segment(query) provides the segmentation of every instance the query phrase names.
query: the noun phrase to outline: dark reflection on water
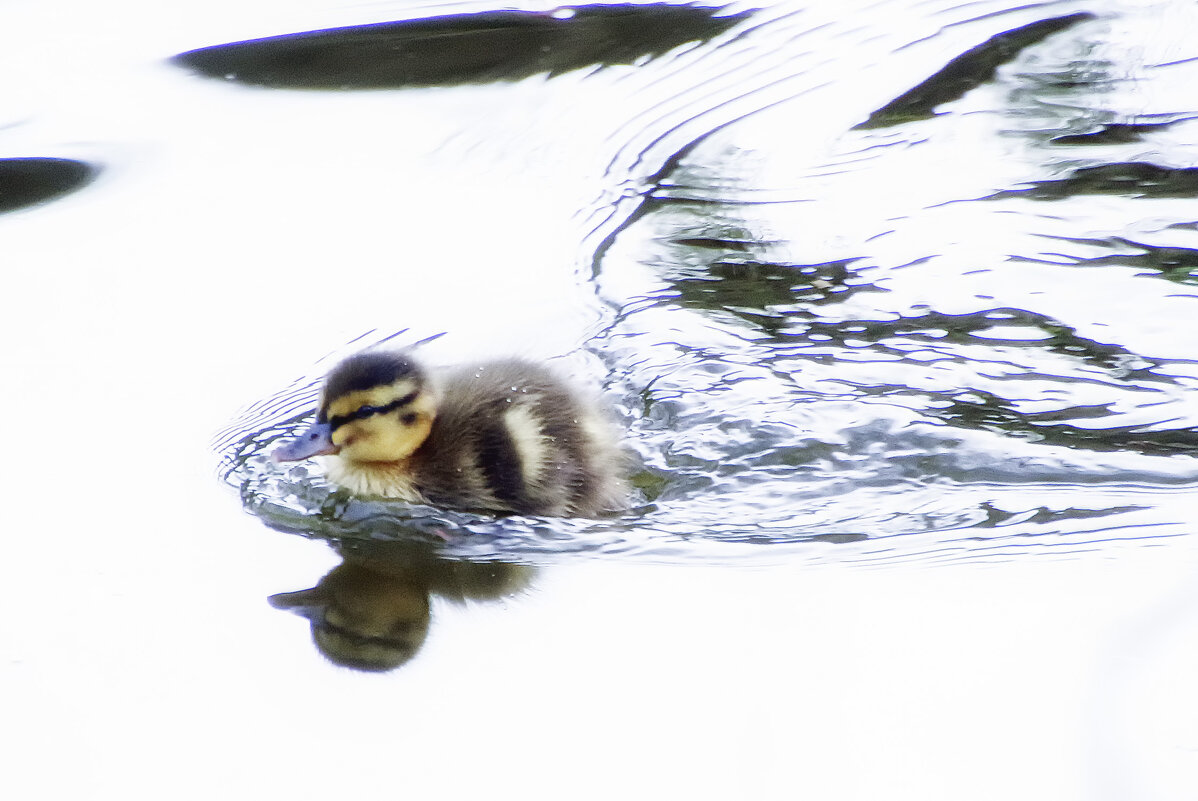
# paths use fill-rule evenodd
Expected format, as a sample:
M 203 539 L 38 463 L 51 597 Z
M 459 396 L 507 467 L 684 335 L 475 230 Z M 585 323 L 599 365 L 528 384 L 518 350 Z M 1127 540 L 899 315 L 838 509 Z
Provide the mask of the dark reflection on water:
M 932 73 L 867 126 L 844 130 L 808 163 L 793 158 L 794 141 L 753 129 L 754 115 L 714 124 L 653 164 L 646 154 L 670 136 L 635 132 L 609 167 L 612 184 L 641 186 L 635 197 L 623 194 L 588 259 L 613 320 L 588 346 L 612 368 L 608 390 L 645 465 L 636 480 L 644 505 L 616 519 L 593 521 L 482 516 L 347 499 L 305 467 L 282 472 L 262 456 L 299 424 L 312 385 L 298 385 L 241 422 L 223 454 L 248 509 L 276 527 L 327 537 L 390 538 L 407 529 L 435 534 L 450 557 L 547 561 L 576 552 L 666 560 L 833 558 L 864 563 L 1009 558 L 1036 552 L 1072 553 L 1124 541 L 1155 541 L 1188 533 L 1198 475 L 1198 362 L 1177 341 L 1144 333 L 1178 313 L 1177 298 L 1193 298 L 1193 222 L 1191 153 L 1157 136 L 1183 137 L 1194 121 L 1180 112 L 1121 108 L 1144 75 L 1123 76 L 1106 55 L 1105 29 L 1086 13 L 1013 26 Z M 811 111 L 802 92 L 760 112 Z M 685 128 L 708 112 L 702 94 L 677 117 Z M 1160 145 L 1152 159 L 1138 153 L 1146 138 Z M 975 151 L 958 149 L 961 130 Z M 775 22 L 795 26 L 799 14 Z
M 949 531 L 1016 526 L 1048 543 L 1072 529 L 1079 543 L 1099 539 L 1087 519 L 1134 536 L 1153 536 L 1152 529 L 1128 522 L 1162 517 L 1153 503 L 1128 502 L 1151 488 L 1187 493 L 1198 476 L 1198 410 L 1194 406 L 1196 360 L 1159 355 L 1119 340 L 1154 308 L 1121 308 L 1119 318 L 1095 319 L 1092 307 L 1058 286 L 1060 267 L 1147 267 L 1178 284 L 1192 281 L 1191 248 L 1122 237 L 1071 240 L 1058 232 L 1101 230 L 1094 195 L 1130 203 L 1191 197 L 1191 169 L 1129 160 L 1116 147 L 1137 137 L 1092 137 L 1083 164 L 1058 165 L 1049 145 L 1065 130 L 1080 135 L 1125 124 L 1140 135 L 1175 129 L 1183 115 L 1155 115 L 1148 127 L 1103 108 L 1123 67 L 1106 61 L 1090 14 L 1077 14 L 1015 28 L 966 53 L 846 136 L 832 164 L 812 163 L 807 173 L 771 170 L 778 153 L 740 150 L 734 128 L 681 154 L 599 255 L 599 275 L 636 263 L 658 288 L 631 299 L 613 298 L 622 315 L 601 344 L 630 389 L 647 385 L 633 429 L 650 462 L 700 497 L 775 507 L 753 517 L 760 527 L 782 532 L 782 504 L 793 504 L 800 532 L 816 520 L 841 527 L 824 504 L 834 497 L 874 541 L 886 539 L 889 523 L 956 543 Z M 970 109 L 994 118 L 993 136 L 973 158 L 1011 159 L 1000 138 L 1023 138 L 1032 149 L 1009 162 L 1008 189 L 986 189 L 1004 171 L 960 163 L 962 180 L 941 183 L 934 173 L 885 173 L 935 145 L 939 129 L 959 127 L 967 117 L 939 107 L 984 82 L 997 81 L 1005 91 L 987 94 L 1001 105 Z M 845 204 L 842 218 L 821 216 L 819 190 L 868 167 L 878 179 L 860 183 L 860 192 L 887 191 L 895 200 L 871 226 L 872 203 Z M 830 260 L 808 264 L 787 257 L 848 223 L 874 237 L 819 251 Z M 1051 224 L 1025 201 L 1071 199 L 1070 216 Z M 1181 206 L 1138 211 L 1128 205 L 1119 223 L 1193 213 Z M 1039 506 L 1014 490 L 1025 481 L 1055 487 L 1055 500 Z M 965 262 L 939 249 L 970 235 L 980 244 Z M 1027 282 L 1048 281 L 1042 289 L 1010 282 L 1015 265 L 1036 263 L 1046 271 L 1022 270 Z M 1191 516 L 1173 511 L 1157 533 L 1180 531 Z M 1021 51 L 1052 34 L 1055 47 L 1023 60 Z M 1154 232 L 1153 240 L 1188 231 L 1183 217 Z M 867 506 L 881 487 L 890 488 L 884 512 Z M 872 130 L 884 125 L 913 130 L 897 139 Z M 1142 248 L 1134 257 L 1088 255 L 1086 250 L 1130 251 Z M 987 238 L 998 234 L 1003 253 L 986 253 Z M 950 222 L 942 229 L 923 223 L 938 216 Z M 933 503 L 916 485 L 939 489 Z M 919 303 L 909 302 L 907 287 L 920 288 Z M 1075 278 L 1082 288 L 1092 279 L 1079 270 Z M 644 353 L 647 340 L 657 343 L 659 354 Z M 978 192 L 964 188 L 976 170 Z M 1168 292 L 1141 302 L 1164 303 Z M 1026 170 L 1053 177 L 1026 179 Z M 907 191 L 922 200 L 904 205 Z M 1123 278 L 1109 276 L 1114 293 Z
M 661 4 L 564 6 L 552 12 L 493 11 L 307 32 L 205 48 L 178 55 L 175 62 L 209 76 L 275 88 L 338 89 L 370 89 L 439 86 L 516 80 L 543 73 L 552 75 L 592 66 L 635 63 L 638 59 L 660 55 L 684 44 L 708 40 L 746 19 L 750 13 L 722 14 L 718 8 Z
M 1162 132 L 1180 120 L 1172 119 L 1168 121 L 1135 123 L 1114 123 L 1098 125 L 1096 130 L 1084 133 L 1068 134 L 1052 137 L 1051 142 L 1058 145 L 1089 146 L 1112 144 L 1125 144 L 1143 141 L 1146 135 L 1156 132 Z
M 83 162 L 62 158 L 31 157 L 0 159 L 0 214 L 55 199 L 83 187 L 95 178 L 99 171 L 96 166 Z
M 1027 188 L 1007 190 L 991 195 L 990 200 L 1021 197 L 1037 200 L 1062 200 L 1087 195 L 1111 195 L 1147 198 L 1190 198 L 1198 196 L 1198 168 L 1171 168 L 1143 162 L 1105 164 L 1079 168 L 1066 178 L 1031 182 Z
M 1089 239 L 1061 237 L 1063 241 L 1078 245 L 1090 246 L 1098 250 L 1119 252 L 1111 255 L 1091 257 L 1077 255 L 1068 257 L 1069 263 L 1079 266 L 1101 267 L 1106 266 L 1126 266 L 1148 270 L 1144 275 L 1155 275 L 1166 280 L 1188 285 L 1198 285 L 1198 249 L 1174 246 L 1159 246 L 1148 243 L 1134 241 L 1121 237 L 1111 237 L 1103 239 Z
M 1001 377 L 987 390 L 978 385 L 937 389 L 920 385 L 920 377 L 912 376 L 910 383 L 842 382 L 836 394 L 843 397 L 846 385 L 861 396 L 921 397 L 924 413 L 954 425 L 1000 433 L 1062 446 L 1171 455 L 1198 449 L 1198 430 L 1191 428 L 1152 430 L 1151 426 L 1109 425 L 1096 428 L 1069 425 L 1062 420 L 1085 420 L 1090 427 L 1098 417 L 1119 417 L 1116 401 L 1022 411 L 1020 398 L 1035 399 L 1044 406 L 1051 385 L 1071 379 L 1139 392 L 1176 390 L 1183 385 L 1166 374 L 1168 366 L 1193 363 L 1140 357 L 1119 346 L 1089 340 L 1061 322 L 1036 313 L 1012 308 L 987 308 L 966 314 L 922 313 L 891 320 L 827 320 L 817 308 L 869 286 L 849 286 L 845 263 L 789 267 L 748 262 L 732 265 L 715 261 L 701 278 L 682 277 L 673 283 L 677 293 L 662 293 L 669 303 L 722 312 L 774 340 L 762 363 L 776 362 L 785 371 L 799 359 L 835 364 L 849 349 L 874 359 L 921 368 L 936 361 L 991 363 L 1000 358 L 1009 368 L 1024 363 L 1026 370 Z M 1041 353 L 1059 357 L 1049 373 L 1036 364 Z M 1006 398 L 997 393 L 1005 385 Z
M 1078 13 L 1061 17 L 1042 20 L 998 34 L 985 42 L 953 59 L 933 76 L 871 114 L 868 120 L 861 124 L 859 128 L 877 128 L 930 117 L 938 106 L 959 99 L 972 89 L 993 79 L 998 68 L 1014 59 L 1022 50 L 1078 23 L 1095 19 L 1094 14 Z
M 272 606 L 299 614 L 309 620 L 316 650 L 336 664 L 364 671 L 381 672 L 395 669 L 415 658 L 428 636 L 432 620 L 432 595 L 458 603 L 496 601 L 528 589 L 536 575 L 535 567 L 499 561 L 479 562 L 441 558 L 434 543 L 398 537 L 387 541 L 344 540 L 332 543 L 344 559 L 312 588 L 272 595 L 269 600 Z

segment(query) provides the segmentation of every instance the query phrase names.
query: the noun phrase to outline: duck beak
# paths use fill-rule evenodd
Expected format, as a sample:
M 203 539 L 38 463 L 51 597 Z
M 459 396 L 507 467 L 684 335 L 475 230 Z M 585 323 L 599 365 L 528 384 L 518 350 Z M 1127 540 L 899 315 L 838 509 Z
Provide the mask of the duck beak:
M 301 460 L 319 455 L 336 454 L 340 448 L 331 441 L 331 426 L 326 422 L 314 424 L 295 439 L 274 450 L 271 456 L 272 461 L 276 463 Z

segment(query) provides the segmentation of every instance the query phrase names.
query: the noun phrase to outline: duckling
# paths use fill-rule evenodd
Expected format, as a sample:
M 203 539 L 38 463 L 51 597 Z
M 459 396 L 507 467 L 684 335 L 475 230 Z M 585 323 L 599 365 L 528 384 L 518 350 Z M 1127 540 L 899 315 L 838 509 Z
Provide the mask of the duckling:
M 400 499 L 408 502 L 537 515 L 590 517 L 626 508 L 626 490 L 622 456 L 608 421 L 596 406 L 544 367 L 524 360 L 510 359 L 454 369 L 436 377 L 406 353 L 367 351 L 347 358 L 327 375 L 315 423 L 295 440 L 273 451 L 276 463 L 330 454 L 327 477 L 357 495 Z

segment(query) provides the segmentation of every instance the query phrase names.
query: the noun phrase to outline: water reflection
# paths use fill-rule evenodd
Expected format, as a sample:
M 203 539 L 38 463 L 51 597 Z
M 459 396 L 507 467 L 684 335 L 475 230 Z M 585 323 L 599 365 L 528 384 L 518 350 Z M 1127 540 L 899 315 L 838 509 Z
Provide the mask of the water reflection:
M 0 159 L 0 213 L 11 211 L 51 200 L 82 188 L 94 179 L 100 170 L 94 165 L 70 159 L 40 157 Z
M 1102 239 L 1062 238 L 1072 246 L 1088 246 L 1096 250 L 1107 251 L 1110 255 L 1088 257 L 1080 254 L 1064 257 L 1077 266 L 1128 266 L 1147 270 L 1146 276 L 1154 274 L 1166 280 L 1189 285 L 1198 285 L 1198 248 L 1174 246 L 1160 246 L 1119 237 L 1111 237 Z M 1198 228 L 1198 223 L 1178 225 L 1183 228 Z
M 982 44 L 952 59 L 938 72 L 873 113 L 860 128 L 878 128 L 933 116 L 938 106 L 961 98 L 969 91 L 993 79 L 998 68 L 1014 59 L 1021 51 L 1042 41 L 1046 38 L 1079 23 L 1095 19 L 1091 13 L 1077 13 L 1061 17 L 1042 20 L 995 35 Z
M 318 651 L 335 664 L 364 671 L 381 672 L 396 669 L 416 656 L 427 638 L 431 623 L 431 598 L 435 596 L 456 603 L 498 601 L 529 588 L 536 575 L 536 569 L 528 565 L 496 561 L 476 562 L 440 557 L 436 544 L 397 539 L 385 542 L 343 541 L 333 544 L 344 559 L 310 589 L 274 594 L 268 599 L 273 607 L 294 612 L 310 620 L 313 640 Z
M 633 427 L 650 463 L 705 497 L 753 507 L 753 520 L 770 531 L 811 530 L 780 511 L 788 501 L 814 523 L 828 497 L 859 515 L 851 525 L 882 539 L 889 524 L 946 534 L 962 522 L 983 541 L 992 509 L 1042 535 L 1085 530 L 1087 517 L 1105 517 L 1112 528 L 1144 511 L 1126 500 L 1150 487 L 1193 486 L 1198 435 L 1193 355 L 1164 338 L 1147 347 L 1133 318 L 1147 309 L 1163 309 L 1179 296 L 1169 287 L 1133 286 L 1131 273 L 1106 267 L 1147 267 L 1176 283 L 1189 283 L 1191 209 L 1159 202 L 1192 195 L 1190 168 L 1160 166 L 1186 159 L 1183 148 L 1154 162 L 1127 159 L 1117 148 L 1080 154 L 1043 146 L 1061 132 L 1142 121 L 1113 114 L 1113 88 L 1141 88 L 1115 68 L 1092 16 L 1078 13 L 1010 29 L 960 56 L 815 157 L 796 152 L 803 103 L 789 117 L 781 106 L 717 132 L 677 158 L 596 258 L 600 282 L 622 313 L 601 344 L 630 388 L 646 386 Z M 1061 487 L 1057 502 L 1037 508 L 1015 488 L 1027 480 Z M 1069 237 L 1067 232 L 1124 227 L 1130 219 L 1154 226 L 1149 236 Z M 889 485 L 892 493 L 887 516 L 865 506 L 868 488 Z M 939 486 L 939 500 L 921 521 L 914 512 L 928 499 L 915 485 Z M 945 164 L 955 137 L 967 137 L 976 148 Z M 1072 199 L 1064 218 L 1046 215 L 1043 200 Z M 1177 131 L 1180 120 L 1156 116 L 1157 130 Z M 1084 203 L 1093 196 L 1119 198 L 1120 206 Z M 1093 269 L 1086 278 L 1062 273 L 1068 267 Z M 855 486 L 842 490 L 829 477 L 837 474 Z M 1185 515 L 1172 516 L 1175 532 L 1185 531 Z
M 1198 168 L 1171 168 L 1144 162 L 1104 164 L 1077 169 L 1066 178 L 1033 182 L 1026 188 L 1004 191 L 993 195 L 990 199 L 999 199 L 1025 197 L 1036 200 L 1061 200 L 1079 196 L 1100 194 L 1144 198 L 1188 198 L 1198 194 Z
M 662 4 L 562 6 L 551 12 L 508 10 L 455 15 L 308 32 L 204 48 L 179 55 L 175 62 L 209 76 L 273 88 L 366 89 L 441 86 L 516 80 L 543 73 L 553 75 L 587 67 L 634 63 L 688 43 L 706 41 L 750 17 L 747 12 L 725 14 L 718 8 Z

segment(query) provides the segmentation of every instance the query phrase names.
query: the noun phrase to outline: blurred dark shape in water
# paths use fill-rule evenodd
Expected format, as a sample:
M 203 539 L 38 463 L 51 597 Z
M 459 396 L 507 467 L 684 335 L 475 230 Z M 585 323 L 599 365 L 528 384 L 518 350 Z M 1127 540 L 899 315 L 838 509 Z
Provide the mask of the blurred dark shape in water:
M 1141 198 L 1188 198 L 1198 196 L 1198 168 L 1170 168 L 1147 162 L 1121 162 L 1078 168 L 1067 178 L 1030 182 L 1023 189 L 1005 190 L 984 198 L 988 200 L 1022 197 L 1037 200 L 1059 200 L 1081 195 L 1122 195 Z
M 685 43 L 707 41 L 751 16 L 750 12 L 722 15 L 719 8 L 655 4 L 563 7 L 551 13 L 510 10 L 465 14 L 319 30 L 202 48 L 175 56 L 174 62 L 206 75 L 264 87 L 310 89 L 376 89 L 441 86 L 518 80 L 542 73 L 559 74 L 585 67 L 634 63 L 639 59 L 658 56 Z
M 54 199 L 74 191 L 89 183 L 100 172 L 96 166 L 75 160 L 58 158 L 31 157 L 0 159 L 0 213 L 12 211 Z
M 1071 257 L 1070 263 L 1078 266 L 1097 267 L 1112 265 L 1140 268 L 1150 271 L 1158 277 L 1181 284 L 1198 285 L 1198 250 L 1179 246 L 1160 246 L 1119 237 L 1092 239 L 1057 237 L 1063 241 L 1119 252 L 1104 256 L 1092 257 Z
M 680 267 L 670 275 L 671 293 L 677 293 L 674 300 L 680 307 L 723 311 L 740 319 L 771 337 L 785 337 L 792 314 L 806 307 L 845 301 L 853 292 L 863 289 L 873 291 L 877 289 L 859 280 L 849 267 L 857 259 L 846 259 L 820 264 L 775 264 L 749 259 L 730 258 L 726 256 L 700 268 Z
M 949 403 L 934 414 L 950 424 L 966 428 L 985 430 L 1047 444 L 1103 452 L 1132 452 L 1147 455 L 1167 456 L 1198 453 L 1198 430 L 1191 428 L 1168 430 L 1155 430 L 1145 426 L 1107 426 L 1093 429 L 1058 421 L 1062 418 L 1074 419 L 1098 419 L 1115 414 L 1109 403 L 1087 408 L 1077 407 L 1040 413 L 1021 412 L 1008 400 L 974 389 L 954 397 L 947 396 Z
M 681 275 L 673 279 L 682 305 L 703 308 L 719 307 L 730 310 L 747 307 L 762 310 L 778 305 L 791 305 L 798 301 L 820 303 L 844 299 L 851 290 L 849 280 L 854 274 L 847 267 L 856 259 L 846 259 L 820 264 L 773 264 L 750 260 L 745 261 L 721 259 L 713 262 L 702 275 Z
M 934 116 L 936 107 L 959 98 L 976 87 L 993 79 L 998 68 L 1014 59 L 1025 49 L 1042 41 L 1048 37 L 1079 23 L 1095 19 L 1095 15 L 1083 12 L 1034 22 L 997 35 L 954 58 L 932 76 L 872 113 L 867 120 L 855 127 L 859 129 L 880 128 Z
M 535 567 L 505 562 L 477 562 L 440 558 L 433 545 L 415 540 L 396 539 L 387 542 L 332 542 L 345 559 L 310 589 L 276 594 L 268 599 L 273 607 L 290 611 L 309 619 L 314 642 L 319 652 L 335 664 L 368 672 L 387 672 L 408 663 L 418 653 L 427 638 L 431 621 L 431 594 L 456 602 L 497 600 L 524 590 L 536 575 Z
M 1079 335 L 1074 328 L 1049 316 L 1017 308 L 991 308 L 963 314 L 949 314 L 933 311 L 890 319 L 826 319 L 813 309 L 820 304 L 840 301 L 857 291 L 878 291 L 847 268 L 853 260 L 806 266 L 768 265 L 753 261 L 731 262 L 725 257 L 704 267 L 679 260 L 666 275 L 672 286 L 661 298 L 685 307 L 727 313 L 773 341 L 773 354 L 764 360 L 785 362 L 799 352 L 810 362 L 822 359 L 811 346 L 842 353 L 865 344 L 881 357 L 902 358 L 916 342 L 945 355 L 979 347 L 1028 352 L 1029 363 L 1034 363 L 1034 353 L 1056 354 L 1097 376 L 1104 375 L 1113 386 L 1148 388 L 1175 385 L 1175 380 L 1158 372 L 1168 361 L 1141 357 L 1118 345 L 1099 342 Z M 956 427 L 993 432 L 1020 439 L 1097 452 L 1121 451 L 1166 456 L 1198 452 L 1198 429 L 1186 426 L 1157 425 L 1119 425 L 1111 402 L 1088 407 L 1072 405 L 1036 412 L 1021 409 L 1018 399 L 1001 397 L 976 386 L 944 391 L 881 383 L 858 389 L 864 395 L 922 395 L 924 415 Z M 1186 265 L 1175 267 L 1190 276 L 1198 255 L 1185 249 L 1167 248 L 1172 256 L 1156 255 Z M 1038 329 L 1044 335 L 1029 339 L 1026 331 Z M 1036 381 L 1036 371 L 1028 370 L 1025 380 Z M 705 248 L 719 240 L 703 240 Z M 1112 257 L 1128 263 L 1128 257 Z
M 1068 134 L 1052 137 L 1051 144 L 1071 146 L 1086 146 L 1128 144 L 1142 141 L 1145 134 L 1162 131 L 1179 122 L 1193 118 L 1179 117 L 1168 121 L 1139 123 L 1112 123 L 1101 125 L 1095 130 L 1083 133 Z

